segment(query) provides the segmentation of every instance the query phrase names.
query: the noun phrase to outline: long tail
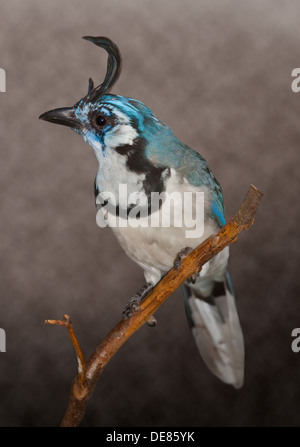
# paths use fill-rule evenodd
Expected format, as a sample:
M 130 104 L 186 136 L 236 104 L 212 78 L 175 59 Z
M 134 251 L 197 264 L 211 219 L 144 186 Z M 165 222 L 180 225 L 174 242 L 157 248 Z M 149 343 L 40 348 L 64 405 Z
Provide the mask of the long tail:
M 227 271 L 223 282 L 218 282 L 214 281 L 212 291 L 209 296 L 205 298 L 206 295 L 205 290 L 207 285 L 203 279 L 198 278 L 195 284 L 186 283 L 183 285 L 186 311 L 189 322 L 198 348 L 209 370 L 224 382 L 232 385 L 236 388 L 242 388 L 244 377 L 244 343 L 243 336 L 237 312 L 232 285 Z

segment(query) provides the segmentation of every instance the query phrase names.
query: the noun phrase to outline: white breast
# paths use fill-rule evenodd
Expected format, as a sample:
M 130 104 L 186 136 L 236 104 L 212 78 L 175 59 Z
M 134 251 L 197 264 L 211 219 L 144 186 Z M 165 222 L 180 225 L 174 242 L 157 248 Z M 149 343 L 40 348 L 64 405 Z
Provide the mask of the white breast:
M 119 185 L 126 185 L 128 196 L 136 192 L 140 192 L 143 188 L 143 181 L 145 178 L 145 174 L 137 174 L 133 172 L 130 173 L 130 182 L 128 182 L 129 175 L 128 174 L 128 169 L 126 166 L 127 157 L 119 154 L 114 150 L 106 147 L 104 154 L 97 152 L 96 154 L 99 161 L 99 167 L 96 179 L 96 183 L 99 191 L 101 191 L 104 197 L 108 192 L 118 199 L 120 206 L 126 209 L 129 205 L 123 196 L 119 194 Z
M 162 274 L 169 270 L 172 266 L 177 254 L 182 248 L 189 247 L 194 248 L 212 234 L 217 232 L 218 228 L 215 222 L 209 218 L 210 196 L 209 190 L 205 187 L 201 189 L 193 187 L 186 181 L 181 181 L 177 176 L 175 171 L 171 169 L 171 174 L 167 182 L 166 187 L 167 197 L 171 197 L 173 192 L 179 193 L 179 197 L 183 197 L 185 192 L 204 192 L 204 216 L 205 214 L 203 233 L 200 237 L 191 238 L 187 236 L 187 231 L 193 230 L 193 227 L 189 228 L 184 225 L 184 219 L 182 227 L 175 227 L 172 223 L 174 222 L 173 217 L 177 215 L 181 205 L 175 196 L 175 200 L 166 200 L 163 204 L 160 209 L 148 217 L 143 217 L 139 219 L 131 218 L 127 220 L 106 214 L 107 221 L 128 256 L 143 268 L 145 272 L 146 280 L 155 283 L 161 278 Z M 171 210 L 171 226 L 166 228 L 161 225 L 157 227 L 151 226 L 151 220 L 162 223 L 162 217 Z M 195 214 L 195 202 L 196 196 L 194 193 L 190 203 L 184 204 L 189 206 L 190 212 Z M 105 215 L 105 209 L 100 211 Z

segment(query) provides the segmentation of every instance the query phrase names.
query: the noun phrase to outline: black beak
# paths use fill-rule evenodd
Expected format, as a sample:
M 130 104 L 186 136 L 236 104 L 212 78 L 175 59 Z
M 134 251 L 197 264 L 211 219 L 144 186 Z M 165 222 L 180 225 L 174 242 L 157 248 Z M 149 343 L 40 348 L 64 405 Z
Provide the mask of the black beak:
M 82 125 L 78 118 L 76 117 L 75 113 L 74 108 L 70 107 L 68 108 L 60 108 L 52 110 L 49 111 L 41 115 L 39 118 L 40 119 L 54 123 L 64 125 L 78 130 L 82 128 Z

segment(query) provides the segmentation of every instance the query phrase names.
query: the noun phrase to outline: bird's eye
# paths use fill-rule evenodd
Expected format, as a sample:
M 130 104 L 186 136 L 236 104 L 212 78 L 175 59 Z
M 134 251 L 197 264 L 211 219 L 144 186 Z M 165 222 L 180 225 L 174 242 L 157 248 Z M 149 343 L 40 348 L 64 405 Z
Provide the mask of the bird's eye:
M 106 123 L 106 118 L 102 115 L 98 115 L 96 118 L 96 122 L 98 126 L 104 126 Z

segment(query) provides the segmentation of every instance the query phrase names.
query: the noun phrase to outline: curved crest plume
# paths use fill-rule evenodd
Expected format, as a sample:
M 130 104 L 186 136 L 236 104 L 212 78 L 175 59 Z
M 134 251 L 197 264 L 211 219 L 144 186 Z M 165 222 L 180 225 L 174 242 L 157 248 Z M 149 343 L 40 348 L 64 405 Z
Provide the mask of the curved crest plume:
M 90 77 L 89 81 L 88 94 L 82 99 L 84 100 L 95 101 L 101 97 L 109 92 L 117 80 L 120 74 L 121 70 L 121 57 L 120 52 L 116 44 L 109 39 L 110 38 L 99 36 L 101 37 L 84 36 L 83 39 L 90 41 L 96 45 L 106 50 L 108 54 L 107 69 L 105 77 L 103 83 L 96 87 L 94 87 L 94 83 Z

